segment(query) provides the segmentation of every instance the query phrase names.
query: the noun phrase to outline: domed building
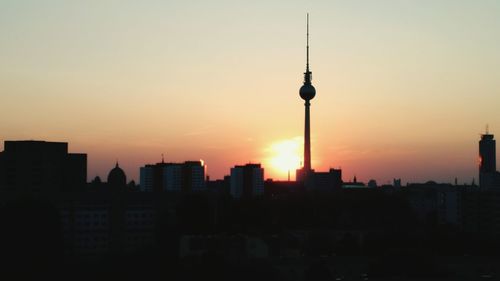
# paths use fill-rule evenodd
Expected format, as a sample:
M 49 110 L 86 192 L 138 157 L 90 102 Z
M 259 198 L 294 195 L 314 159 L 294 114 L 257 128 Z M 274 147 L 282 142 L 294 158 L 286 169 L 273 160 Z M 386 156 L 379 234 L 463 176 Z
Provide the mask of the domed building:
M 109 172 L 107 180 L 107 183 L 110 188 L 125 188 L 126 184 L 126 175 L 124 171 L 120 168 L 118 162 L 117 162 L 115 167 Z

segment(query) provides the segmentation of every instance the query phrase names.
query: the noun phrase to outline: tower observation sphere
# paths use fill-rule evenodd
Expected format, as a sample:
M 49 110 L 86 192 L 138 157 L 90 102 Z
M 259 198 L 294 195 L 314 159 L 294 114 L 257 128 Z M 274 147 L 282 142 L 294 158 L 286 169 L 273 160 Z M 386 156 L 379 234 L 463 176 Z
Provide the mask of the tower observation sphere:
M 305 84 L 302 86 L 301 87 L 299 93 L 301 98 L 307 101 L 312 99 L 315 97 L 316 91 L 314 87 L 309 83 L 310 84 Z

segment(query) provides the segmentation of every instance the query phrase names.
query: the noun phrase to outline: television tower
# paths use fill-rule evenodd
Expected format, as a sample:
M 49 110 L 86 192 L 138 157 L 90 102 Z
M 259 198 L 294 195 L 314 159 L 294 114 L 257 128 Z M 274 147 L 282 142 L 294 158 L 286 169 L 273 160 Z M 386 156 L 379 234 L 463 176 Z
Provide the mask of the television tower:
M 307 23 L 306 46 L 306 71 L 304 74 L 304 81 L 302 86 L 299 92 L 300 96 L 305 102 L 305 116 L 304 139 L 304 158 L 302 172 L 302 176 L 305 177 L 311 172 L 311 154 L 310 131 L 310 101 L 315 97 L 316 91 L 314 87 L 311 83 L 312 77 L 312 73 L 309 68 L 309 14 L 307 14 Z

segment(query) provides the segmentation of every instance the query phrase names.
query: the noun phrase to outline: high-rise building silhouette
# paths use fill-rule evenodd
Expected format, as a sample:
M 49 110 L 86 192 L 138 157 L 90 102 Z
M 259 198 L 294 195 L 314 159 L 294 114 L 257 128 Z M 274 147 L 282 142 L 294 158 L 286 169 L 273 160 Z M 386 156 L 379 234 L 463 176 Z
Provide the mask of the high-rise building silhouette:
M 247 164 L 242 166 L 236 166 L 231 168 L 230 187 L 230 191 L 231 195 L 235 198 L 250 198 L 264 193 L 264 170 L 260 164 Z
M 479 168 L 481 173 L 490 173 L 496 171 L 496 142 L 494 139 L 494 135 L 487 133 L 481 135 L 481 139 L 479 142 L 479 148 L 480 166 Z
M 87 174 L 87 154 L 82 154 L 68 153 L 68 143 L 60 142 L 52 142 L 27 140 L 28 141 L 4 141 L 4 151 L 0 153 L 0 190 L 8 192 L 18 192 L 37 193 L 58 192 L 80 190 L 85 189 Z
M 297 171 L 297 180 L 302 181 L 306 179 L 312 171 L 311 162 L 311 154 L 310 131 L 310 101 L 315 97 L 316 91 L 314 87 L 311 82 L 312 80 L 312 73 L 309 67 L 309 16 L 307 13 L 307 23 L 306 46 L 306 70 L 304 73 L 304 80 L 303 85 L 300 89 L 299 93 L 301 98 L 305 101 L 305 115 L 304 138 L 304 158 L 303 165 L 302 169 Z
M 140 190 L 145 191 L 161 192 L 164 191 L 179 191 L 188 192 L 205 190 L 206 186 L 205 179 L 205 166 L 203 161 L 187 161 L 183 163 L 165 163 L 163 162 L 152 165 L 146 165 L 140 168 Z
M 500 174 L 496 170 L 496 142 L 493 134 L 489 134 L 487 129 L 486 133 L 481 135 L 481 139 L 479 142 L 479 181 L 480 187 L 488 188 L 493 187 L 500 187 Z

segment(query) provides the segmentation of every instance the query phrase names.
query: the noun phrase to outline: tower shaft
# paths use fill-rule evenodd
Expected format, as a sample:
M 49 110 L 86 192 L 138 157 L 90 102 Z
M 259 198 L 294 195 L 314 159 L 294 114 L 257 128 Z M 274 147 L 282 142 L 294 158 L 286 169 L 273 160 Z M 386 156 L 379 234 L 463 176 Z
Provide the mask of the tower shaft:
M 304 162 L 303 166 L 304 172 L 309 172 L 311 169 L 311 154 L 310 133 L 310 104 L 309 100 L 306 100 L 305 104 L 305 116 L 304 137 Z

